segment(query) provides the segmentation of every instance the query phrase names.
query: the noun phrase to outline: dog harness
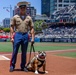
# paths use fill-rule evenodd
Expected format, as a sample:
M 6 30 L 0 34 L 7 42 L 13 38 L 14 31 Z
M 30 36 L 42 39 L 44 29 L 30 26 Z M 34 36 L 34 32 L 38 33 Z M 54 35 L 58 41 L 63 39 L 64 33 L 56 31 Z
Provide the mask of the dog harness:
M 45 60 L 46 59 L 41 59 L 37 56 L 39 55 L 36 56 L 32 59 L 27 67 L 29 67 L 27 68 L 31 67 L 31 64 L 35 61 L 33 60 L 38 60 L 39 62 L 38 63 L 38 67 L 40 67 L 44 64 Z
M 38 67 L 40 67 L 44 64 L 45 60 L 41 60 L 38 58 L 37 57 L 38 62 L 39 60 Z

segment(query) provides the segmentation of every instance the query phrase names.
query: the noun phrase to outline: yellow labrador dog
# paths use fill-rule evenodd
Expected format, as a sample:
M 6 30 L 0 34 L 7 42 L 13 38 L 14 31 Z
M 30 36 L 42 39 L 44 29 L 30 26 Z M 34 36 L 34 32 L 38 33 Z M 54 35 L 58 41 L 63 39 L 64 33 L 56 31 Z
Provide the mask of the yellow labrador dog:
M 40 51 L 37 53 L 39 54 L 34 57 L 33 58 L 28 65 L 27 68 L 29 71 L 34 71 L 36 75 L 37 74 L 39 73 L 39 68 L 42 67 L 43 67 L 43 71 L 44 73 L 48 73 L 48 71 L 46 71 L 46 53 L 44 51 Z

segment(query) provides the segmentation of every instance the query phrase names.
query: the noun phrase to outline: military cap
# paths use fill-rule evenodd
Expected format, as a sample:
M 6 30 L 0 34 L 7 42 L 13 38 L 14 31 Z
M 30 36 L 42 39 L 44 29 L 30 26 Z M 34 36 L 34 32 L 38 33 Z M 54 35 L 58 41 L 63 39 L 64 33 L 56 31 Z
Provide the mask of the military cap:
M 28 4 L 28 2 L 24 1 L 20 1 L 22 2 L 18 2 L 17 5 L 19 7 L 26 7 Z

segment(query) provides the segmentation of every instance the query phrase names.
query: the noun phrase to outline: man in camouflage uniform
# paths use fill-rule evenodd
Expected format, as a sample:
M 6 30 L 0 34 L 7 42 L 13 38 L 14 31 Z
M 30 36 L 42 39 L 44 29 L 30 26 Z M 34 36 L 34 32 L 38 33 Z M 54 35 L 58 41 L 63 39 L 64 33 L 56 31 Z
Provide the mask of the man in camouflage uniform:
M 25 2 L 20 2 L 16 5 L 19 7 L 20 11 L 20 13 L 14 16 L 11 20 L 10 25 L 11 25 L 10 28 L 10 38 L 12 43 L 13 41 L 13 49 L 12 58 L 10 64 L 10 72 L 14 71 L 15 66 L 18 52 L 20 44 L 21 46 L 21 52 L 22 50 L 21 58 L 21 62 L 20 66 L 22 71 L 26 71 L 27 72 L 28 71 L 26 67 L 25 68 L 26 60 L 26 56 L 28 44 L 28 40 L 29 36 L 28 37 L 28 32 L 30 29 L 32 39 L 31 40 L 31 44 L 35 43 L 34 42 L 34 30 L 33 26 L 34 26 L 32 19 L 30 16 L 26 15 L 26 4 L 27 6 L 28 2 L 23 1 Z M 13 39 L 13 37 L 14 30 L 15 28 L 15 34 Z

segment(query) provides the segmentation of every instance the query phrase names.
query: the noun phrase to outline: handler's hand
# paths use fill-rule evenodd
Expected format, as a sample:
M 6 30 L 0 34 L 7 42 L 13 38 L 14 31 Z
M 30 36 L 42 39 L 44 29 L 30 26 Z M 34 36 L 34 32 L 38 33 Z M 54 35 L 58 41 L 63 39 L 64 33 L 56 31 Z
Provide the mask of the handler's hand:
M 13 44 L 14 40 L 12 37 L 10 40 Z

